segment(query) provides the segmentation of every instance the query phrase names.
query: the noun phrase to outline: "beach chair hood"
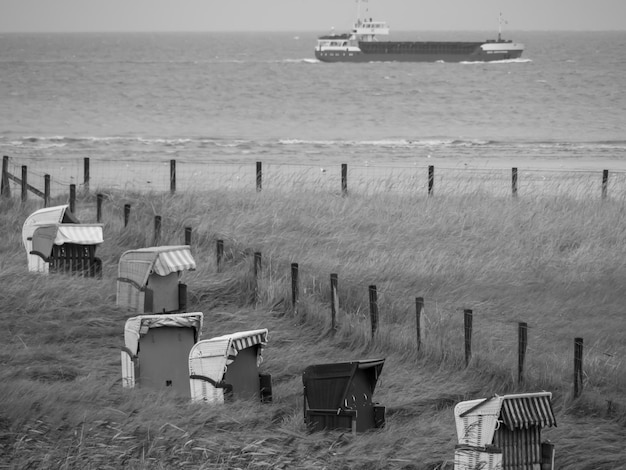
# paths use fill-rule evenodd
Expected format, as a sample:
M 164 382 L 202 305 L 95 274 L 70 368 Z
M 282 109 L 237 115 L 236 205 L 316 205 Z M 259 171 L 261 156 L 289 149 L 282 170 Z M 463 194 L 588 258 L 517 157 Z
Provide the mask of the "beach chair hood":
M 34 231 L 32 237 L 32 246 L 30 254 L 34 254 L 39 256 L 45 260 L 49 259 L 52 253 L 52 249 L 53 245 L 62 245 L 66 243 L 71 243 L 81 245 L 94 245 L 103 243 L 103 228 L 101 224 L 55 224 L 38 226 Z
M 180 273 L 186 270 L 193 270 L 197 267 L 188 245 L 182 245 L 180 246 L 169 246 L 151 247 L 127 251 L 123 253 L 120 259 L 118 267 L 118 280 L 131 283 L 138 289 L 144 289 L 151 274 L 156 274 L 160 276 L 166 276 L 174 272 Z
M 64 223 L 68 224 L 79 223 L 77 219 L 73 216 L 69 210 L 69 205 L 61 205 L 57 206 L 40 209 L 31 214 L 25 221 L 23 225 L 22 234 L 24 244 L 26 247 L 26 242 L 33 234 L 37 227 L 44 225 L 55 225 Z
M 368 401 L 370 401 L 376 387 L 377 382 L 386 359 L 375 359 L 373 360 L 363 360 L 339 363 L 313 365 L 306 368 L 303 374 L 303 382 L 306 392 L 306 398 L 310 408 L 319 409 L 339 409 L 347 403 L 353 380 L 357 371 L 362 371 L 366 376 L 368 392 Z
M 196 339 L 200 336 L 203 322 L 203 312 L 194 312 L 192 313 L 170 314 L 146 315 L 142 315 L 130 318 L 126 321 L 124 333 L 125 346 L 132 355 L 137 355 L 139 342 L 141 336 L 145 335 L 149 329 L 168 326 L 173 327 L 191 327 L 195 328 L 196 334 Z
M 496 429 L 499 425 L 504 425 L 511 429 L 520 429 L 532 426 L 547 427 L 556 426 L 556 419 L 552 408 L 550 391 L 534 393 L 516 394 L 500 396 L 496 395 L 490 398 L 466 401 L 459 403 L 455 406 L 455 414 L 458 440 L 459 444 L 464 444 L 476 446 L 485 446 L 492 443 Z

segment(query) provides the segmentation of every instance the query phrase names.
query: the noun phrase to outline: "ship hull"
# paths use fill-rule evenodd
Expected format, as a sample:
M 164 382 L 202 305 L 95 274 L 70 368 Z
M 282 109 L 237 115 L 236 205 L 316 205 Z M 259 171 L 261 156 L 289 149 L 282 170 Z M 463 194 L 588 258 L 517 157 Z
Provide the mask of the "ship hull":
M 315 55 L 318 60 L 325 62 L 468 62 L 474 61 L 485 62 L 520 58 L 524 48 L 522 44 L 506 42 L 464 43 L 402 42 L 360 42 L 358 47 L 325 49 L 315 48 Z

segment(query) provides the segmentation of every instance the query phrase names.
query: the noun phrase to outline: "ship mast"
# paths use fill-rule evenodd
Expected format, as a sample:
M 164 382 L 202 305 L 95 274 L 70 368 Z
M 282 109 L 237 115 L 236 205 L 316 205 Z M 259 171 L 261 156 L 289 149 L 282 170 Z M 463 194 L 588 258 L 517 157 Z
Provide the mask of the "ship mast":
M 361 3 L 367 3 L 368 0 L 356 0 L 357 6 L 357 20 L 358 22 L 361 18 Z M 366 12 L 368 11 L 366 7 Z

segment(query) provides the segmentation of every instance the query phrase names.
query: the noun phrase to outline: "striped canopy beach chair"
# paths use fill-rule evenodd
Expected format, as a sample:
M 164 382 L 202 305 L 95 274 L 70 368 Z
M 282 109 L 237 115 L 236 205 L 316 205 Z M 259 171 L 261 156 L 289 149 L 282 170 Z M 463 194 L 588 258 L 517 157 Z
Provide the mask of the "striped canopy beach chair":
M 271 401 L 271 376 L 267 374 L 261 374 L 258 369 L 262 361 L 262 350 L 268 342 L 268 329 L 259 329 L 233 333 L 201 341 L 194 345 L 189 355 L 189 373 L 192 401 L 221 404 L 230 398 L 250 398 L 259 399 L 264 402 Z
M 131 388 L 135 387 L 172 390 L 179 396 L 190 398 L 188 371 L 188 361 L 189 353 L 201 333 L 203 320 L 203 315 L 200 311 L 192 313 L 148 315 L 142 315 L 130 318 L 126 321 L 124 333 L 124 345 L 121 350 L 122 384 L 124 388 Z
M 516 394 L 500 396 L 496 395 L 490 398 L 465 401 L 457 404 L 454 411 L 458 441 L 455 451 L 455 470 L 468 470 L 478 468 L 489 470 L 552 470 L 554 466 L 554 446 L 548 442 L 541 442 L 541 429 L 545 427 L 557 426 L 551 403 L 551 393 L 547 392 Z
M 117 291 L 117 305 L 139 313 L 166 313 L 186 310 L 186 285 L 182 281 L 182 276 L 184 271 L 196 269 L 196 265 L 189 246 L 168 246 L 150 247 L 126 251 L 121 255 L 118 266 Z
M 27 255 L 29 271 L 43 273 L 62 272 L 92 277 L 101 275 L 102 265 L 101 260 L 95 256 L 96 246 L 103 243 L 103 224 L 82 224 L 70 213 L 68 205 L 61 205 L 38 210 L 30 215 L 23 224 L 22 235 L 23 242 Z

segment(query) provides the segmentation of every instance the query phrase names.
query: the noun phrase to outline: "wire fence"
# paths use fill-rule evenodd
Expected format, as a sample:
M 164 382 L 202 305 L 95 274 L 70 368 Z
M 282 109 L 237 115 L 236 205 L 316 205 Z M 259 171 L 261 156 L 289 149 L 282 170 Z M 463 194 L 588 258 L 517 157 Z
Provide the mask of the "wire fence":
M 373 194 L 436 195 L 459 195 L 482 194 L 497 197 L 564 197 L 580 199 L 597 198 L 626 199 L 626 172 L 600 168 L 596 171 L 504 168 L 483 169 L 412 166 L 355 165 L 339 164 L 329 167 L 301 164 L 283 164 L 194 162 L 175 160 L 153 161 L 72 159 L 55 161 L 54 165 L 42 160 L 33 161 L 3 157 L 3 187 L 10 185 L 15 193 L 21 185 L 21 175 L 27 174 L 27 184 L 43 193 L 47 177 L 50 197 L 68 194 L 70 185 L 74 185 L 79 191 L 194 192 L 218 190 L 338 192 L 369 195 Z

